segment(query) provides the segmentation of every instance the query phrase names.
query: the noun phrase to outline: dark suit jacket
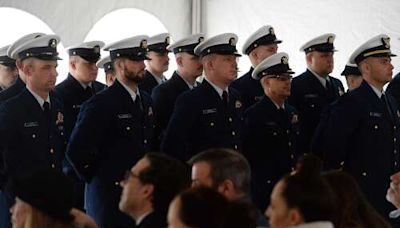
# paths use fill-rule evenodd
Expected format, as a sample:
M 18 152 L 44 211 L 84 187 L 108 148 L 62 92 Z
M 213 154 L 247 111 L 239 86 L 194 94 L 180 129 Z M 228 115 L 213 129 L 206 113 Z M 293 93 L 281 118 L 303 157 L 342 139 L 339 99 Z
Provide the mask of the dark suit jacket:
M 68 74 L 68 77 L 62 82 L 56 86 L 55 91 L 60 98 L 63 103 L 64 110 L 65 116 L 65 131 L 68 139 L 71 134 L 72 130 L 74 127 L 81 107 L 84 102 L 88 100 L 91 96 L 101 91 L 107 87 L 104 84 L 96 81 L 92 82 L 92 95 L 86 95 L 84 89 L 76 79 L 72 75 Z
M 327 105 L 333 102 L 343 94 L 344 89 L 341 81 L 333 77 L 329 76 L 330 81 L 333 88 L 333 91 L 327 91 L 313 73 L 307 69 L 307 71 L 293 79 L 291 86 L 291 94 L 288 100 L 289 104 L 293 106 L 299 113 L 300 125 L 299 125 L 301 133 L 298 144 L 298 148 L 301 153 L 311 153 L 311 143 L 313 136 L 321 117 L 321 113 Z
M 154 116 L 155 126 L 154 139 L 155 137 L 154 144 L 155 144 L 153 148 L 157 150 L 160 148 L 160 144 L 165 133 L 168 123 L 173 111 L 177 97 L 184 92 L 190 89 L 184 80 L 175 72 L 174 72 L 173 76 L 166 82 L 154 88 L 152 93 L 152 97 L 154 105 Z
M 168 226 L 167 223 L 167 219 L 165 214 L 163 215 L 159 213 L 153 212 L 145 217 L 141 222 L 140 224 L 135 227 L 138 228 L 165 228 Z
M 128 91 L 116 80 L 113 85 L 100 93 L 97 94 L 84 104 L 81 110 L 75 127 L 70 138 L 70 142 L 67 151 L 67 157 L 81 179 L 87 182 L 85 197 L 86 209 L 89 215 L 93 217 L 97 224 L 101 227 L 120 227 L 128 226 L 133 224 L 132 220 L 118 209 L 118 205 L 121 193 L 121 188 L 118 183 L 123 179 L 124 173 L 132 167 L 150 148 L 153 129 L 153 115 L 151 98 L 146 92 L 140 91 L 141 100 L 142 100 L 143 111 L 136 107 Z
M 0 227 L 9 227 L 10 223 L 10 216 L 9 209 L 15 200 L 4 188 L 4 184 L 11 178 L 17 177 L 46 167 L 50 167 L 61 171 L 64 158 L 66 143 L 63 127 L 63 115 L 61 102 L 57 100 L 54 96 L 50 95 L 50 120 L 44 113 L 38 102 L 30 92 L 25 88 L 20 94 L 4 102 L 0 107 L 0 186 L 4 190 L 0 192 Z
M 264 91 L 261 85 L 260 81 L 253 79 L 251 75 L 254 69 L 251 66 L 251 69 L 245 74 L 231 83 L 230 87 L 234 88 L 239 91 L 240 94 L 243 102 L 244 111 L 245 110 L 257 102 L 261 100 L 264 94 Z
M 0 104 L 5 101 L 13 97 L 14 97 L 20 93 L 26 86 L 26 84 L 21 80 L 19 76 L 18 77 L 15 83 L 7 89 L 0 92 Z
M 64 157 L 66 142 L 63 124 L 63 112 L 61 102 L 51 94 L 50 98 L 51 108 L 51 121 L 44 116 L 42 108 L 32 94 L 26 88 L 19 95 L 3 103 L 0 108 L 0 148 L 5 162 L 0 164 L 1 170 L 7 178 L 17 175 L 28 173 L 38 168 L 49 167 L 53 167 L 61 170 L 61 163 Z
M 144 91 L 151 95 L 152 93 L 153 88 L 154 88 L 159 85 L 155 78 L 154 77 L 149 71 L 145 70 L 145 72 L 144 76 L 143 81 L 139 83 L 139 88 Z
M 252 178 L 254 183 L 252 189 L 256 204 L 263 210 L 268 206 L 269 197 L 275 184 L 279 181 L 282 176 L 292 171 L 295 165 L 298 155 L 296 149 L 296 143 L 299 135 L 298 122 L 298 115 L 295 109 L 288 104 L 285 104 L 284 112 L 280 112 L 272 101 L 266 95 L 261 100 L 249 108 L 245 113 L 245 117 L 243 135 L 243 153 L 249 161 L 252 168 Z
M 378 211 L 385 217 L 387 216 L 392 207 L 385 199 L 386 192 L 389 186 L 390 176 L 399 170 L 400 160 L 399 154 L 400 126 L 400 113 L 394 98 L 387 94 L 388 105 L 392 111 L 391 115 L 387 112 L 387 108 L 374 92 L 368 83 L 364 81 L 360 87 L 344 95 L 330 108 L 329 117 L 324 124 L 324 130 L 319 132 L 323 135 L 319 136 L 322 143 L 322 150 L 324 157 L 324 165 L 326 169 L 333 169 L 342 168 L 356 178 L 367 198 Z
M 164 140 L 162 144 L 162 151 L 168 154 L 185 161 L 200 151 L 214 147 L 225 147 L 240 150 L 240 134 L 242 126 L 242 120 L 243 110 L 241 101 L 238 92 L 233 89 L 229 89 L 229 102 L 227 106 L 224 105 L 221 98 L 215 89 L 205 79 L 201 85 L 193 89 L 182 94 L 176 102 L 175 108 L 167 128 Z

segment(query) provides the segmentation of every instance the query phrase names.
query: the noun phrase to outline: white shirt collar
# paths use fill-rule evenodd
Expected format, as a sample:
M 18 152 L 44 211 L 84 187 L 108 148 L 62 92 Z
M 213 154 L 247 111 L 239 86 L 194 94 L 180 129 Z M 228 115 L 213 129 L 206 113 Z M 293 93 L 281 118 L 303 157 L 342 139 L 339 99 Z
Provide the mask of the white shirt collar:
M 285 109 L 285 105 L 284 104 L 281 106 L 280 106 L 276 103 L 274 103 L 276 102 L 272 100 L 272 99 L 270 99 L 276 107 L 278 109 L 282 109 L 280 108 Z
M 85 84 L 78 81 L 80 85 L 81 85 L 84 90 L 88 87 L 88 86 L 92 88 L 92 82 L 88 83 L 90 84 Z
M 207 79 L 207 77 L 204 77 L 204 78 L 217 92 L 222 99 L 223 90 L 224 91 L 226 91 L 229 95 L 229 91 L 227 86 L 225 89 L 222 89 L 217 86 Z
M 391 211 L 389 214 L 389 218 L 394 219 L 398 218 L 399 216 L 400 218 L 400 209 L 398 209 Z
M 181 79 L 182 77 L 182 80 L 186 83 L 190 90 L 194 88 L 195 87 L 197 87 L 197 82 L 195 81 L 193 85 L 191 84 L 187 81 L 180 75 L 178 71 L 176 71 L 176 73 Z
M 314 222 L 306 223 L 294 226 L 290 226 L 289 228 L 334 228 L 333 224 L 331 222 L 327 221 L 318 221 Z
M 135 220 L 136 226 L 139 226 L 142 221 L 150 214 L 153 212 L 152 210 L 148 212 L 147 212 L 144 214 L 140 216 L 136 219 Z
M 27 85 L 26 87 L 28 90 L 34 97 L 38 102 L 41 108 L 43 109 L 43 105 L 45 101 L 49 103 L 50 105 L 50 98 L 51 97 L 47 96 L 46 100 L 45 100 L 37 94 L 31 90 Z
M 372 89 L 374 92 L 378 97 L 379 98 L 381 98 L 382 94 L 384 94 L 384 91 L 383 90 L 381 91 L 375 87 L 373 85 L 369 84 Z
M 325 89 L 326 87 L 326 80 L 330 81 L 329 76 L 330 75 L 328 75 L 324 77 L 319 75 L 312 70 L 308 68 L 308 69 L 320 82 L 323 86 Z
M 164 75 L 163 74 L 161 78 L 157 76 L 148 69 L 147 69 L 157 82 L 158 84 L 159 85 L 164 82 L 166 81 L 166 79 Z
M 140 96 L 139 90 L 137 87 L 137 91 L 136 93 L 131 89 L 123 83 L 117 79 L 122 86 L 127 90 L 131 97 L 134 103 L 135 101 L 137 96 L 141 97 Z

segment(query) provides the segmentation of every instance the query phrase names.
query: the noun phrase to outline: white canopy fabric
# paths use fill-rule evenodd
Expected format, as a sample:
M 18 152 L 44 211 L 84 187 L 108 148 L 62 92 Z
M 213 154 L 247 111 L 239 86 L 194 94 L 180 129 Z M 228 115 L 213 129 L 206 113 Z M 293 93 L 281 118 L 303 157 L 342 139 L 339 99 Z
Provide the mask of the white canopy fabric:
M 335 55 L 335 68 L 332 75 L 341 79 L 345 85 L 344 77 L 340 75 L 352 52 L 364 42 L 376 35 L 384 33 L 391 37 L 392 52 L 400 55 L 400 1 L 395 0 L 278 0 L 208 0 L 203 2 L 203 31 L 210 36 L 223 32 L 235 32 L 239 37 L 238 46 L 240 51 L 242 45 L 249 35 L 263 25 L 268 24 L 274 27 L 277 37 L 284 41 L 279 46 L 278 51 L 283 51 L 289 53 L 289 63 L 297 75 L 306 70 L 305 54 L 299 51 L 300 46 L 314 37 L 327 33 L 336 33 L 335 47 L 338 51 Z M 242 57 L 239 63 L 241 71 L 248 71 L 250 64 L 247 57 Z M 393 57 L 392 62 L 395 67 L 394 73 L 400 71 L 400 57 Z
M 36 16 L 45 22 L 57 34 L 62 38 L 63 42 L 66 47 L 76 43 L 82 42 L 95 24 L 104 16 L 112 11 L 124 8 L 137 8 L 149 12 L 158 18 L 165 26 L 171 34 L 175 34 L 179 37 L 191 33 L 191 0 L 99 0 L 34 0 L 30 1 L 22 0 L 0 0 L 0 7 L 11 7 L 23 10 Z M 116 24 L 115 27 L 125 27 L 127 30 L 134 29 L 129 27 L 129 21 L 124 21 L 120 24 Z M 141 23 L 147 23 L 144 19 Z M 114 28 L 110 28 L 111 33 Z
M 227 32 L 234 32 L 239 36 L 238 51 L 249 35 L 263 25 L 269 24 L 274 27 L 278 38 L 284 41 L 279 46 L 279 50 L 289 53 L 289 63 L 297 75 L 304 71 L 306 67 L 304 54 L 298 50 L 301 45 L 313 37 L 326 33 L 336 33 L 335 47 L 339 50 L 335 55 L 335 68 L 332 74 L 344 80 L 340 75 L 350 55 L 359 45 L 375 35 L 382 33 L 388 34 L 391 38 L 392 49 L 394 53 L 400 54 L 400 1 L 396 0 L 265 0 L 119 0 L 34 0 L 30 1 L 22 0 L 0 0 L 0 7 L 10 7 L 22 10 L 35 16 L 47 24 L 52 31 L 61 37 L 64 47 L 83 41 L 88 37 L 93 38 L 91 32 L 98 22 L 108 14 L 121 9 L 138 9 L 149 13 L 157 18 L 172 35 L 173 41 L 195 32 L 202 32 L 209 36 Z M 140 33 L 130 18 L 109 27 L 110 34 L 117 29 L 132 30 L 132 35 Z M 239 67 L 243 74 L 251 67 L 247 57 L 243 56 L 239 61 Z M 392 60 L 395 67 L 394 73 L 399 72 L 400 57 Z M 25 27 L 18 28 L 19 31 L 29 28 L 29 20 Z M 147 26 L 152 26 L 144 19 L 140 22 Z M 120 32 L 115 34 L 121 33 L 121 39 L 127 37 Z M 14 18 L 9 18 L 10 24 Z

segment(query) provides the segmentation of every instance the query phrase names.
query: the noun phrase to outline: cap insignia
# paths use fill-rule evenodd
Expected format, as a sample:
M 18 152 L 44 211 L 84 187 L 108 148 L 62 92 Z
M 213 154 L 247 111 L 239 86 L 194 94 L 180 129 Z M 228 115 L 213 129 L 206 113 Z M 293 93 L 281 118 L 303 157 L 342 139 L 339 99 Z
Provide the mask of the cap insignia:
M 49 46 L 53 48 L 56 48 L 57 44 L 57 40 L 55 39 L 51 39 L 49 42 Z
M 147 40 L 142 40 L 140 44 L 141 49 L 142 48 L 145 48 L 146 49 L 148 45 L 147 44 Z
M 287 65 L 288 63 L 288 57 L 286 56 L 282 56 L 281 59 L 281 63 Z
M 327 43 L 333 44 L 334 38 L 333 36 L 329 36 L 327 41 L 329 42 Z
M 382 40 L 382 42 L 387 49 L 391 48 L 390 47 L 390 38 L 388 37 L 383 37 Z
M 271 27 L 269 28 L 269 32 L 271 35 L 275 35 L 274 29 Z

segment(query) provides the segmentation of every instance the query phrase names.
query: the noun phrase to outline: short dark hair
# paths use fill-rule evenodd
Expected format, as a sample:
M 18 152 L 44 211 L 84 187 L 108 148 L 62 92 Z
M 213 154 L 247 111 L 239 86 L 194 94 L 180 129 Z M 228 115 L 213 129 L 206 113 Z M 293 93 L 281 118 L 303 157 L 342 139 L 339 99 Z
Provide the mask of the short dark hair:
M 334 222 L 334 212 L 335 208 L 334 197 L 329 185 L 318 175 L 305 175 L 300 173 L 286 175 L 282 180 L 284 184 L 284 188 L 282 192 L 282 196 L 285 200 L 288 207 L 291 208 L 298 208 L 305 222 L 311 222 L 325 220 Z
M 201 187 L 202 188 L 192 188 L 185 191 L 180 194 L 179 197 L 181 204 L 179 216 L 185 225 L 200 228 L 220 228 L 224 222 L 226 218 L 229 208 L 229 204 L 228 200 L 214 189 Z
M 150 165 L 139 173 L 139 178 L 142 183 L 148 184 L 152 184 L 154 187 L 152 199 L 152 205 L 154 210 L 165 214 L 168 210 L 169 205 L 173 198 L 180 192 L 190 186 L 190 170 L 188 166 L 182 162 L 178 160 L 161 153 L 147 153 L 144 157 L 149 161 Z
M 248 162 L 245 157 L 238 152 L 230 149 L 220 148 L 215 149 L 210 149 L 202 152 L 194 156 L 189 160 L 189 164 L 193 165 L 199 162 L 206 162 L 210 165 L 211 171 L 211 177 L 214 185 L 217 185 L 228 179 L 232 181 L 234 185 L 236 190 L 246 194 L 250 194 L 251 175 L 251 171 L 250 166 Z

